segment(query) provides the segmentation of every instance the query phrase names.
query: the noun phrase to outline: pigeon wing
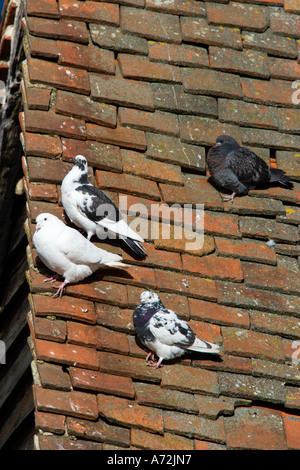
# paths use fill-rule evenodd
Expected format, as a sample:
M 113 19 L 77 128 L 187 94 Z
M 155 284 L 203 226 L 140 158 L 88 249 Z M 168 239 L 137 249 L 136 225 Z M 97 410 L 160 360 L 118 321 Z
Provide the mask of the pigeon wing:
M 122 216 L 119 210 L 115 205 L 102 191 L 90 184 L 84 184 L 77 187 L 76 190 L 79 194 L 78 203 L 81 213 L 91 220 L 97 223 L 105 219 L 110 220 L 115 223 L 122 219 Z
M 79 201 L 77 203 L 82 214 L 99 225 L 114 233 L 126 238 L 128 237 L 143 243 L 144 239 L 131 229 L 123 218 L 121 213 L 115 204 L 101 191 L 90 184 L 85 184 L 76 188 L 76 190 L 80 195 Z
M 74 264 L 92 264 L 100 262 L 105 251 L 97 247 L 83 236 L 81 233 L 74 229 L 66 226 L 66 227 L 59 235 L 56 241 L 56 246 L 60 253 L 67 258 Z
M 270 180 L 270 170 L 268 166 L 263 159 L 259 157 L 253 152 L 245 147 L 239 147 L 241 148 L 235 149 L 228 154 L 226 158 L 226 167 L 231 169 L 233 172 L 242 183 L 249 184 L 256 184 L 265 183 Z
M 177 346 L 187 348 L 194 343 L 196 337 L 194 333 L 189 326 L 185 321 L 180 319 L 173 311 L 166 309 L 160 310 L 155 314 L 152 317 L 149 322 L 149 328 L 152 334 L 162 343 L 171 346 Z

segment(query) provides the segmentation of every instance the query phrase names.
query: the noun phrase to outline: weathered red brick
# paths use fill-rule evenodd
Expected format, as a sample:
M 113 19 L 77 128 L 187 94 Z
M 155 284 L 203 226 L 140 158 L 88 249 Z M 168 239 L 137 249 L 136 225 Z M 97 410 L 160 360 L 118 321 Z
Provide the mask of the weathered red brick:
M 29 33 L 24 37 L 24 48 L 26 51 L 29 50 L 32 57 L 36 57 L 36 56 L 40 57 L 53 58 L 57 59 L 59 56 L 59 52 L 57 48 L 57 41 L 53 39 L 47 39 L 42 37 L 34 36 Z
M 66 327 L 66 323 L 61 320 L 55 320 L 55 321 L 45 318 L 34 318 L 34 324 L 35 334 L 37 338 L 42 339 L 59 342 L 61 343 L 65 342 L 67 333 Z
M 26 132 L 22 134 L 21 139 L 23 139 L 23 146 L 27 155 L 40 156 L 45 157 L 56 158 L 60 156 L 62 152 L 62 149 L 60 139 L 57 137 Z
M 72 387 L 70 378 L 69 373 L 65 372 L 61 366 L 44 362 L 41 363 L 37 362 L 36 365 L 39 379 L 42 387 L 48 389 L 48 388 L 61 390 L 70 391 Z
M 99 47 L 89 44 L 88 46 L 64 41 L 56 41 L 56 47 L 59 53 L 58 64 L 66 65 L 81 68 L 86 68 L 88 71 L 109 74 L 113 74 L 115 69 L 114 57 L 114 53 L 111 51 L 100 49 Z
M 209 51 L 210 68 L 217 69 L 228 72 L 239 73 L 245 75 L 255 76 L 263 78 L 268 78 L 270 74 L 268 58 L 266 53 L 249 49 L 244 49 L 243 51 L 239 51 L 232 49 L 210 46 Z
M 159 200 L 160 198 L 156 183 L 149 180 L 146 186 L 143 179 L 139 177 L 134 175 L 124 174 L 113 174 L 106 172 L 101 172 L 97 170 L 96 173 L 96 179 L 99 187 L 103 189 L 108 189 L 119 190 L 124 193 L 130 192 L 130 193 L 138 195 L 145 195 L 150 197 L 154 200 Z
M 221 279 L 235 281 L 240 283 L 243 279 L 243 272 L 242 272 L 240 260 L 225 258 L 220 257 L 213 254 L 203 257 L 199 258 L 188 254 L 182 254 L 183 270 L 186 271 L 195 273 L 201 276 L 213 279 Z
M 291 80 L 295 80 L 300 79 L 300 66 L 295 60 L 291 60 L 279 58 L 275 58 L 271 57 L 269 61 L 270 65 L 270 73 L 271 77 L 275 78 Z
M 295 314 L 300 312 L 300 305 L 299 298 L 295 296 L 282 294 L 275 292 L 259 289 L 247 287 L 241 284 L 233 283 L 219 282 L 217 285 L 217 294 L 218 302 L 227 305 L 257 309 L 265 311 L 282 312 L 291 313 Z
M 79 297 L 83 299 L 93 300 L 99 302 L 103 302 L 112 303 L 118 305 L 127 305 L 127 292 L 126 287 L 120 284 L 108 282 L 103 282 L 100 280 L 96 280 L 92 281 L 89 279 L 87 283 L 81 282 L 80 284 L 68 286 L 66 290 L 72 295 Z M 102 273 L 100 277 L 101 280 Z
M 99 352 L 99 359 L 100 371 L 102 372 L 120 376 L 131 377 L 129 378 L 145 381 L 156 382 L 160 382 L 161 378 L 161 369 L 155 369 L 147 367 L 145 359 L 146 359 L 147 352 L 139 348 L 139 357 L 127 356 L 105 352 Z M 131 313 L 132 316 L 132 310 Z
M 119 25 L 119 6 L 115 4 L 106 3 L 106 2 L 101 3 L 93 1 L 86 2 L 69 0 L 59 0 L 59 11 L 62 18 L 74 19 L 82 21 L 90 21 L 94 23 L 98 23 L 98 22 L 106 24 Z
M 47 389 L 44 389 L 40 387 L 34 387 L 34 395 L 36 406 L 39 411 L 49 411 L 61 414 L 65 414 L 71 416 L 85 417 L 85 418 L 93 420 L 97 418 L 98 414 L 96 397 L 93 395 L 77 391 L 66 392 Z
M 86 346 L 93 346 L 101 350 L 109 350 L 113 352 L 119 352 L 123 354 L 128 354 L 129 350 L 127 336 L 119 332 L 99 326 L 81 325 L 79 327 L 77 322 L 67 322 L 68 332 L 68 342 L 74 344 Z
M 122 161 L 120 147 L 91 141 L 81 141 L 73 139 L 67 139 L 63 138 L 61 142 L 63 151 L 63 160 L 67 161 L 71 161 L 77 154 L 81 154 L 85 156 L 90 166 L 101 169 L 119 172 L 122 172 Z
M 47 37 L 52 39 L 56 39 L 67 40 L 87 44 L 89 36 L 86 24 L 82 22 L 60 19 L 62 20 L 53 20 L 41 18 L 27 17 L 26 24 L 31 34 L 35 36 L 43 37 Z
M 203 148 L 195 145 L 185 144 L 177 137 L 153 133 L 147 133 L 147 155 L 154 159 L 160 160 L 165 162 L 174 163 L 184 167 L 193 168 L 199 170 L 204 170 L 205 166 L 205 153 Z
M 152 384 L 137 383 L 133 386 L 136 394 L 136 399 L 139 404 L 157 407 L 167 409 L 174 409 L 180 411 L 191 413 L 198 413 L 198 406 L 195 397 L 191 394 L 165 388 L 163 389 Z
M 198 416 L 170 411 L 166 411 L 164 417 L 165 429 L 171 433 L 177 432 L 180 428 L 180 433 L 189 437 L 191 436 L 197 439 L 207 439 L 210 441 L 225 443 L 225 431 L 222 417 L 217 420 L 211 420 Z
M 293 152 L 281 151 L 277 151 L 276 156 L 278 167 L 279 168 L 287 172 L 287 174 L 291 176 L 294 179 L 299 181 L 300 179 L 300 170 L 299 151 Z M 282 115 L 284 115 L 286 119 L 285 118 L 285 123 L 289 122 L 288 121 L 287 116 L 288 118 L 288 112 L 287 114 L 283 113 Z M 295 112 L 297 113 L 296 109 Z
M 300 286 L 300 281 L 298 273 L 295 269 L 290 269 L 287 267 L 275 266 L 277 267 L 266 266 L 262 266 L 255 263 L 248 263 L 244 262 L 242 265 L 245 278 L 245 283 L 251 286 L 267 288 L 269 290 L 277 290 L 286 293 L 295 293 L 299 292 Z
M 188 275 L 181 274 L 173 272 L 155 269 L 157 284 L 162 289 L 171 292 L 180 292 L 185 293 L 190 296 L 195 297 L 211 299 L 215 299 L 216 297 L 215 282 L 211 280 L 199 278 Z
M 102 24 L 95 24 L 91 23 L 89 26 L 93 43 L 99 46 L 104 49 L 110 49 L 122 52 L 148 54 L 148 48 L 147 39 L 125 33 L 122 32 L 120 28 L 116 28 L 115 26 L 110 26 Z
M 122 73 L 125 78 L 151 81 L 160 82 L 158 81 L 166 82 L 170 82 L 181 83 L 182 79 L 180 69 L 173 65 L 151 62 L 147 57 L 128 54 L 119 54 L 118 59 Z
M 180 26 L 178 17 L 173 15 L 163 13 L 159 13 L 147 10 L 125 7 L 121 7 L 121 27 L 122 31 L 132 33 L 142 37 L 144 37 L 158 41 L 162 41 L 180 44 L 181 40 Z
M 154 110 L 153 93 L 150 84 L 116 77 L 108 77 L 91 74 L 90 76 L 91 86 L 91 97 L 97 100 L 110 103 L 137 108 L 141 108 L 145 110 Z
M 97 102 L 92 100 L 90 97 L 64 91 L 58 90 L 56 101 L 56 112 L 60 114 L 69 115 L 84 120 L 88 122 L 92 122 L 110 127 L 115 127 L 117 119 L 115 106 Z
M 74 387 L 81 389 L 91 390 L 130 398 L 134 398 L 135 394 L 131 377 L 124 377 L 96 371 L 74 367 L 70 367 L 70 376 Z
M 192 144 L 211 146 L 215 144 L 216 139 L 219 135 L 224 134 L 231 135 L 235 137 L 237 141 L 240 141 L 241 129 L 234 125 L 225 123 L 221 123 L 216 120 L 204 117 L 192 116 L 183 116 L 183 115 L 179 117 L 181 129 L 181 137 L 184 142 L 188 142 Z
M 37 428 L 43 430 L 41 431 L 49 432 L 57 434 L 64 434 L 65 428 L 65 416 L 63 415 L 54 414 L 37 411 L 35 411 L 35 424 Z
M 48 134 L 52 134 L 59 135 L 66 137 L 75 137 L 78 139 L 86 139 L 86 132 L 85 121 L 70 117 L 61 116 L 51 111 L 48 112 L 36 110 L 27 110 L 24 115 L 25 127 L 26 131 L 39 133 L 44 132 Z
M 160 83 L 158 84 L 153 83 L 152 88 L 154 96 L 154 102 L 155 108 L 179 114 L 187 114 L 204 115 L 216 117 L 218 115 L 216 98 L 208 96 L 194 95 L 185 93 L 183 88 L 181 85 L 165 84 Z
M 208 24 L 207 20 L 203 18 L 182 17 L 181 22 L 182 34 L 183 40 L 216 46 L 228 47 L 238 49 L 242 49 L 242 41 L 240 32 L 238 28 L 233 28 L 220 26 L 216 26 Z
M 88 139 L 94 140 L 111 144 L 115 144 L 123 146 L 140 150 L 145 150 L 147 146 L 144 132 L 139 130 L 133 129 L 124 128 L 118 124 L 113 130 L 108 128 L 93 124 L 88 123 L 86 124 L 87 130 L 87 135 Z
M 40 340 L 36 340 L 36 348 L 37 358 L 51 362 L 63 364 L 76 365 L 83 367 L 89 367 L 87 368 L 98 370 L 98 360 L 96 350 L 91 348 L 69 344 L 65 344 L 57 343 L 50 341 Z
M 236 355 L 265 358 L 275 361 L 284 361 L 284 353 L 281 339 L 273 335 L 269 335 L 248 330 L 244 330 L 233 328 L 223 328 L 222 332 L 224 344 L 224 348 L 227 353 Z
M 189 301 L 190 315 L 192 319 L 210 321 L 208 322 L 214 323 L 234 326 L 249 327 L 250 321 L 248 312 L 240 308 L 226 307 L 222 305 L 217 304 L 214 302 L 207 302 L 202 300 L 189 298 L 188 301 Z
M 29 59 L 28 64 L 29 75 L 31 83 L 44 83 L 49 85 L 53 85 L 60 89 L 75 91 L 84 94 L 89 94 L 90 90 L 89 78 L 86 70 L 81 70 L 62 66 L 55 63 L 36 59 Z
M 278 129 L 278 124 L 277 109 L 274 107 L 248 103 L 240 101 L 224 99 L 219 99 L 218 103 L 219 105 L 219 118 L 221 122 L 238 123 L 236 124 L 242 125 L 273 129 Z
M 259 237 L 259 238 L 268 239 L 270 238 L 280 242 L 291 243 L 296 243 L 299 239 L 299 233 L 295 227 L 277 222 L 271 219 L 267 220 L 257 217 L 250 217 L 244 216 L 240 221 L 240 228 L 241 232 L 244 236 L 248 236 L 252 238 Z
M 194 448 L 192 440 L 181 436 L 169 433 L 165 433 L 161 436 L 157 434 L 150 433 L 137 429 L 133 428 L 131 431 L 131 439 L 132 445 L 138 448 L 153 450 L 193 450 Z
M 265 7 L 236 3 L 232 3 L 227 5 L 211 4 L 207 5 L 207 15 L 209 23 L 233 26 L 237 26 L 244 30 L 259 31 L 263 31 L 269 26 L 269 18 L 268 11 Z
M 58 6 L 55 0 L 29 0 L 26 6 L 27 14 L 27 15 L 34 16 L 39 16 L 49 18 L 59 18 L 59 15 Z
M 48 110 L 49 108 L 50 95 L 51 91 L 50 89 L 40 89 L 36 87 L 28 87 L 25 92 L 24 95 L 24 101 L 27 103 L 28 109 L 33 109 Z
M 281 413 L 278 411 L 260 407 L 255 407 L 245 408 L 241 407 L 236 410 L 233 417 L 229 417 L 224 420 L 224 424 L 226 432 L 226 439 L 229 449 L 249 449 L 272 450 L 286 450 L 286 444 Z
M 283 330 L 286 335 L 298 337 L 300 332 L 300 324 L 299 320 L 295 317 L 284 315 L 277 315 L 273 313 L 257 312 L 250 312 L 251 324 L 253 329 L 259 331 L 263 332 L 279 334 L 283 332 Z
M 28 182 L 25 179 L 24 185 L 26 194 L 28 194 L 28 197 L 33 200 L 43 200 L 51 202 L 58 202 L 58 192 L 56 186 L 52 184 L 32 184 Z
M 123 168 L 124 172 L 129 173 L 158 181 L 163 182 L 171 182 L 179 184 L 183 184 L 181 172 L 178 166 L 160 162 L 149 159 L 144 157 L 143 154 L 139 154 L 125 149 L 122 153 Z
M 242 80 L 242 87 L 246 98 L 248 98 L 255 102 L 260 103 L 271 105 L 275 105 L 280 104 L 292 106 L 292 94 L 291 83 L 287 81 L 283 80 L 271 79 L 270 81 L 256 80 L 246 78 Z
M 182 75 L 184 88 L 187 93 L 202 94 L 207 94 L 231 98 L 242 97 L 243 93 L 241 86 L 241 81 L 239 76 L 215 70 L 207 69 L 193 69 L 187 68 L 182 71 Z
M 296 58 L 297 54 L 296 41 L 290 38 L 281 37 L 272 33 L 270 29 L 262 33 L 258 33 L 252 32 L 251 33 L 243 32 L 243 45 L 246 47 L 254 48 L 276 56 Z
M 289 449 L 299 450 L 300 446 L 300 420 L 299 416 L 297 416 L 290 414 L 282 412 L 282 416 L 287 443 L 288 450 Z
M 276 265 L 276 255 L 273 249 L 269 247 L 264 243 L 257 241 L 249 239 L 237 240 L 233 240 L 222 238 L 215 238 L 216 247 L 219 254 L 235 258 L 239 258 L 243 260 L 255 261 L 268 264 Z
M 118 113 L 121 125 L 125 127 L 130 127 L 146 131 L 155 132 L 172 135 L 179 135 L 179 125 L 177 116 L 171 113 L 167 113 L 159 111 L 152 112 L 152 113 L 140 110 L 133 109 L 127 108 L 120 108 Z
M 57 299 L 51 297 L 38 295 L 31 295 L 30 297 L 31 305 L 34 310 L 35 314 L 40 316 L 53 315 L 63 318 L 79 319 L 78 320 L 90 323 L 96 323 L 96 316 L 94 307 L 93 303 L 85 300 L 72 298 L 73 297 L 63 296 L 58 304 L 56 301 Z
M 267 381 L 265 377 L 255 377 L 251 375 L 237 374 L 226 373 L 219 374 L 219 384 L 221 393 L 227 396 L 239 397 L 254 400 L 258 400 L 269 401 L 275 403 L 284 403 L 286 393 L 283 381 L 269 379 Z
M 154 409 L 153 407 L 141 406 L 134 401 L 110 396 L 100 395 L 98 397 L 98 406 L 100 415 L 105 417 L 108 421 L 118 423 L 127 426 L 137 427 L 151 432 L 162 433 L 163 431 L 163 418 L 162 411 L 158 409 Z
M 192 67 L 205 67 L 209 65 L 207 51 L 199 47 L 186 45 L 184 44 L 176 45 L 165 43 L 149 41 L 149 56 L 150 60 L 160 62 L 164 62 L 176 65 Z
M 44 436 L 39 433 L 36 437 L 36 447 L 40 450 L 50 451 L 57 450 L 90 450 L 95 450 L 99 451 L 99 450 L 103 449 L 104 444 L 92 442 L 90 441 L 77 439 L 76 441 L 70 437 L 66 438 L 59 436 L 50 436 L 48 435 Z
M 60 162 L 62 161 L 57 162 L 57 161 L 44 158 L 29 157 L 27 158 L 29 181 L 32 182 L 39 182 L 44 181 L 52 183 L 61 183 L 62 179 L 69 171 L 71 167 L 68 163 Z
M 162 387 L 174 389 L 188 392 L 199 393 L 203 393 L 211 395 L 219 395 L 219 390 L 217 376 L 217 372 L 192 367 L 172 364 L 174 365 L 165 365 L 162 369 Z
M 299 38 L 300 34 L 300 28 L 299 19 L 297 15 L 295 15 L 281 11 L 275 11 L 270 12 L 270 18 L 271 28 L 273 32 L 279 34 L 291 37 Z
M 167 3 L 159 3 L 155 0 L 146 0 L 147 9 L 151 10 L 158 11 L 175 14 L 191 16 L 205 16 L 205 8 L 202 4 L 197 1 L 193 0 L 192 1 L 188 0 L 173 0 Z
M 205 233 L 209 233 L 215 235 L 219 235 L 226 236 L 232 238 L 241 238 L 241 234 L 239 229 L 238 220 L 238 216 L 224 213 L 221 214 L 210 211 L 205 211 L 204 218 L 204 229 Z
M 68 434 L 72 436 L 83 437 L 85 440 L 88 439 L 95 441 L 105 442 L 110 443 L 116 446 L 121 445 L 124 449 L 124 446 L 129 447 L 130 443 L 130 430 L 123 427 L 120 427 L 106 423 L 104 420 L 99 419 L 95 422 L 77 418 L 67 417 L 66 421 L 67 429 Z
M 297 1 L 298 0 L 284 0 L 284 10 L 288 12 L 295 13 L 299 13 L 300 11 L 299 5 Z

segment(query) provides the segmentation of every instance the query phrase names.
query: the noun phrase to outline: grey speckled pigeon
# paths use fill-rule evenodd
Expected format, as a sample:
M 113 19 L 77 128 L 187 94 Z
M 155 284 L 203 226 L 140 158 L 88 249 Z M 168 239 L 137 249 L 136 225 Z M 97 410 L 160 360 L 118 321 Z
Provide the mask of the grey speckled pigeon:
M 235 195 L 245 195 L 251 189 L 273 183 L 292 189 L 293 185 L 289 178 L 283 170 L 271 168 L 264 161 L 248 148 L 240 146 L 233 137 L 226 135 L 221 135 L 216 140 L 216 144 L 209 151 L 207 157 L 207 164 L 212 180 L 220 189 L 224 190 L 231 191 L 230 195 L 222 196 L 224 201 L 233 201 Z
M 145 241 L 136 232 L 131 229 L 123 218 L 121 213 L 112 201 L 101 191 L 88 182 L 87 178 L 88 172 L 88 167 L 86 158 L 81 155 L 77 155 L 73 160 L 74 166 L 63 180 L 61 188 L 62 198 L 62 203 L 65 211 L 71 221 L 86 232 L 88 240 L 95 234 L 101 239 L 106 238 L 107 234 L 112 234 L 115 239 L 117 234 L 135 254 L 140 258 L 144 259 L 147 255 L 146 251 L 140 243 Z
M 155 293 L 148 291 L 144 291 L 141 295 L 141 302 L 134 312 L 133 317 L 135 332 L 140 340 L 150 351 L 146 359 L 147 363 L 151 357 L 151 361 L 147 364 L 153 367 L 158 368 L 163 360 L 169 360 L 184 355 L 187 350 L 208 353 L 219 354 L 219 346 L 199 339 L 187 323 L 178 317 L 176 313 L 166 308 L 162 303 L 159 296 Z M 152 351 L 157 355 L 158 361 L 154 363 L 154 355 Z

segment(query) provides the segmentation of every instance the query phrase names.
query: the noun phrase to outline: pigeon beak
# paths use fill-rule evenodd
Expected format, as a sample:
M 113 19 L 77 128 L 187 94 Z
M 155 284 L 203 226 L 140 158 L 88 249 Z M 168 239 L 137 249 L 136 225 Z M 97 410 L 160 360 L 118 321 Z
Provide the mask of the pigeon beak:
M 40 222 L 39 224 L 38 222 L 36 226 L 36 231 L 40 230 L 41 226 Z
M 217 142 L 214 147 L 220 147 L 221 145 L 221 143 L 219 142 Z
M 75 158 L 71 158 L 71 162 L 73 162 L 75 164 L 76 163 Z

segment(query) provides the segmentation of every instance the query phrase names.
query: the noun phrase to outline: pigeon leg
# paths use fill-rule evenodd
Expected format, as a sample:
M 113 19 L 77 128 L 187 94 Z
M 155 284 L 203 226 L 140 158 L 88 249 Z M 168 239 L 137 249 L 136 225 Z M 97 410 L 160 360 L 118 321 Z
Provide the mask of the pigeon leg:
M 150 351 L 146 358 L 146 362 L 148 362 L 151 357 L 151 362 L 155 361 L 154 360 L 154 353 Z
M 228 202 L 231 201 L 232 203 L 236 194 L 234 191 L 231 195 L 225 196 L 227 195 L 222 195 L 222 199 L 224 202 Z
M 43 283 L 48 282 L 50 281 L 51 283 L 56 281 L 60 276 L 59 274 L 56 274 L 54 275 L 49 278 L 45 278 L 43 281 Z
M 159 358 L 159 359 L 156 363 L 152 361 L 147 364 L 148 365 L 150 366 L 148 367 L 152 367 L 156 369 L 160 367 L 164 367 L 163 366 L 161 363 L 163 360 L 163 358 Z
M 64 281 L 60 286 L 52 286 L 54 287 L 58 290 L 57 291 L 53 296 L 54 297 L 62 297 L 63 290 L 66 285 L 67 283 L 68 285 L 68 281 Z

